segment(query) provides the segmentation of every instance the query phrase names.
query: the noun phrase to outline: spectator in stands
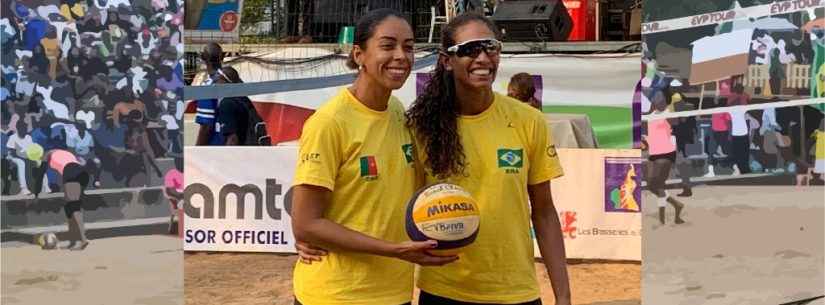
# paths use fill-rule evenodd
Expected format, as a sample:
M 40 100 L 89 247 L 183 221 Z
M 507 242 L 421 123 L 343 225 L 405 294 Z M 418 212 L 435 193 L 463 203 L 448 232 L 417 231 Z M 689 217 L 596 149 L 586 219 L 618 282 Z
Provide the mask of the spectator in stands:
M 784 66 L 780 60 L 780 48 L 774 48 L 771 52 L 769 70 L 769 81 L 770 89 L 773 95 L 781 95 L 781 83 L 784 78 L 786 72 Z
M 76 124 L 76 131 L 67 135 L 67 146 L 74 151 L 80 165 L 86 167 L 88 172 L 91 173 L 91 179 L 90 184 L 99 187 L 100 183 L 98 180 L 100 164 L 102 162 L 94 155 L 94 140 L 91 134 L 87 132 L 86 124 Z
M 730 131 L 731 139 L 731 151 L 734 164 L 734 175 L 750 173 L 750 131 L 747 120 L 747 111 L 734 108 L 729 112 L 731 120 L 731 127 Z M 750 101 L 750 97 L 744 93 L 744 87 L 741 83 L 734 86 L 733 91 L 728 101 L 730 106 L 736 106 L 747 105 Z
M 706 152 L 709 156 L 709 161 L 708 172 L 704 177 L 714 177 L 715 175 L 714 167 L 721 165 L 720 159 L 724 160 L 730 153 L 730 124 L 731 118 L 729 112 L 720 112 L 711 115 L 711 129 L 713 136 Z M 719 107 L 724 107 L 728 105 L 727 98 L 720 98 Z
M 32 194 L 28 187 L 26 174 L 27 164 L 26 160 L 27 160 L 26 150 L 34 144 L 32 138 L 28 133 L 28 124 L 22 119 L 17 121 L 15 133 L 11 135 L 6 143 L 6 147 L 8 151 L 7 159 L 14 164 L 17 170 L 17 180 L 20 185 L 20 194 L 24 195 L 28 195 Z
M 154 153 L 149 142 L 146 128 L 142 123 L 134 121 L 129 121 L 126 133 L 126 141 L 125 143 L 126 151 L 134 157 L 133 162 L 137 162 L 134 168 L 140 168 L 145 175 L 147 175 L 147 184 L 144 186 L 148 186 L 149 167 L 151 166 L 158 177 L 164 177 L 156 162 Z
M 825 118 L 821 119 L 819 128 L 812 133 L 811 137 L 814 141 L 814 146 L 811 150 L 814 162 L 814 166 L 810 167 L 809 170 L 804 172 L 808 185 L 812 185 L 812 180 L 818 180 L 821 184 L 825 178 Z M 798 173 L 797 180 L 797 185 L 801 185 L 803 178 Z
M 697 131 L 696 116 L 688 116 L 671 120 L 673 133 L 676 139 L 677 154 L 675 163 L 678 174 L 682 181 L 682 185 L 683 191 L 676 196 L 684 197 L 688 197 L 692 196 L 692 189 L 690 179 L 693 173 L 691 162 L 686 149 L 687 145 L 695 142 Z M 695 110 L 695 106 L 687 101 L 682 93 L 673 93 L 671 100 L 671 104 L 670 108 L 675 112 Z
M 196 101 L 197 105 L 196 123 L 200 125 L 196 142 L 196 145 L 224 145 L 225 142 L 216 123 L 218 114 L 218 99 L 202 99 Z M 216 43 L 208 43 L 201 52 L 199 58 L 206 66 L 207 75 L 201 85 L 211 85 L 216 77 L 219 70 L 222 66 L 223 58 L 223 52 L 221 46 Z
M 509 96 L 528 104 L 533 107 L 541 111 L 541 102 L 534 97 L 536 90 L 533 76 L 527 73 L 518 73 L 511 78 L 508 87 L 508 96 Z
M 15 134 L 8 128 L 8 121 L 3 119 L 3 122 L 0 122 L 0 152 L 3 152 L 0 155 L 0 175 L 2 175 L 2 195 L 9 195 L 10 189 L 11 178 L 13 177 L 12 167 L 12 163 L 9 159 L 9 150 L 7 147 L 8 140 Z
M 772 108 L 764 108 L 762 116 L 762 123 L 759 132 L 762 137 L 762 150 L 765 155 L 765 170 L 771 172 L 779 172 L 782 167 L 779 161 L 780 160 L 779 155 L 778 144 L 777 144 L 779 133 L 782 129 L 778 123 L 776 117 L 776 109 L 771 107 Z
M 731 93 L 728 97 L 727 101 L 728 101 L 727 105 L 730 106 L 746 105 L 750 104 L 751 97 L 746 93 L 744 91 L 744 87 L 741 83 L 733 86 Z
M 750 172 L 750 151 L 749 130 L 746 115 L 746 111 L 737 109 L 729 111 L 731 118 L 731 139 L 732 156 L 734 163 L 734 175 L 737 175 Z
M 160 120 L 163 121 L 167 131 L 167 137 L 170 142 L 168 149 L 169 153 L 182 154 L 182 134 L 180 131 L 180 125 L 177 123 L 181 121 L 185 108 L 184 104 L 175 93 L 168 92 L 167 95 L 170 99 L 167 104 L 165 113 L 161 116 Z

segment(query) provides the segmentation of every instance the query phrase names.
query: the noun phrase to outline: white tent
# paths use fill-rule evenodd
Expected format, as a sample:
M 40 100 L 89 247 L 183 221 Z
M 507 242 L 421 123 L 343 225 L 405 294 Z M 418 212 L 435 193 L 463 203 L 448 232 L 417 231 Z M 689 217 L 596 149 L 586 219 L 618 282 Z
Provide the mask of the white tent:
M 691 62 L 691 67 L 690 84 L 700 84 L 723 79 L 731 76 L 744 74 L 747 72 L 748 60 L 753 29 L 744 29 L 735 31 L 728 33 L 704 37 L 691 43 L 693 47 Z

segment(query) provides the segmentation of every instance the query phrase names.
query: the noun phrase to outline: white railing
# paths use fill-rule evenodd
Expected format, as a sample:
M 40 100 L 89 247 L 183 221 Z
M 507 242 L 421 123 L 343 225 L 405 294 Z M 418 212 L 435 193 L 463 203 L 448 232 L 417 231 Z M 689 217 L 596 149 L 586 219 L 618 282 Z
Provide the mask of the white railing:
M 787 64 L 785 68 L 786 72 L 785 83 L 783 88 L 791 88 L 796 89 L 805 88 L 809 88 L 810 82 L 810 65 L 794 64 Z M 755 88 L 757 87 L 761 88 L 765 86 L 770 78 L 768 65 L 750 65 L 745 76 L 744 83 L 745 87 Z

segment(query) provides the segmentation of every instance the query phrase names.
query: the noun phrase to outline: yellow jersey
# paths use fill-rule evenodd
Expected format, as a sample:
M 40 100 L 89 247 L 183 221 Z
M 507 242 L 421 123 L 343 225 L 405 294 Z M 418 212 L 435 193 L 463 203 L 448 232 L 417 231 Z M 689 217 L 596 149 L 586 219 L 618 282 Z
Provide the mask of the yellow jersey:
M 538 299 L 540 295 L 534 264 L 534 252 L 531 234 L 531 211 L 528 201 L 527 186 L 541 183 L 563 175 L 562 169 L 550 136 L 549 127 L 541 113 L 528 105 L 503 95 L 496 93 L 494 101 L 488 109 L 478 115 L 458 117 L 458 131 L 466 158 L 465 174 L 460 177 L 450 177 L 446 182 L 457 184 L 467 190 L 478 203 L 480 216 L 480 226 L 476 241 L 464 249 L 458 261 L 439 267 L 421 267 L 417 282 L 419 288 L 432 294 L 461 301 L 480 303 L 520 303 Z M 438 182 L 427 169 L 427 184 Z M 419 159 L 425 161 L 424 149 L 418 149 Z
M 300 141 L 299 158 L 293 185 L 307 184 L 324 187 L 332 191 L 332 199 L 323 216 L 350 229 L 378 238 L 394 242 L 407 241 L 404 224 L 406 203 L 414 192 L 415 176 L 411 137 L 405 125 L 404 108 L 393 96 L 386 111 L 375 111 L 360 103 L 346 88 L 317 110 L 305 123 Z M 303 263 L 299 261 L 295 266 L 293 282 L 295 296 L 303 305 L 371 304 L 382 305 L 407 303 L 412 299 L 414 265 L 398 259 L 348 251 L 321 244 L 330 252 L 321 262 Z

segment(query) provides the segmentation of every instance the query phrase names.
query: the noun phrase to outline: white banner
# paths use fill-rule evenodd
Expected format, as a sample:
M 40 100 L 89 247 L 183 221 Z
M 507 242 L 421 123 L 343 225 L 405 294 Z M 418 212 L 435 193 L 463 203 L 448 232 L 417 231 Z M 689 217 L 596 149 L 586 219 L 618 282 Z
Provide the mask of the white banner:
M 566 175 L 552 181 L 553 201 L 559 215 L 565 242 L 567 258 L 592 259 L 641 260 L 641 181 L 640 150 L 570 149 L 558 149 L 558 154 Z M 623 191 L 635 200 L 636 206 L 631 203 L 622 206 Z M 535 250 L 536 258 L 540 256 L 537 244 Z M 634 171 L 630 178 L 625 174 L 630 170 Z M 626 178 L 633 179 L 629 186 L 626 182 Z
M 665 20 L 645 23 L 642 24 L 642 35 L 690 28 L 740 20 L 754 19 L 767 16 L 792 13 L 807 10 L 822 8 L 825 4 L 825 0 L 787 0 L 785 1 L 779 1 L 769 4 L 759 5 L 742 8 L 738 7 L 733 9 Z
M 580 56 L 533 54 L 531 55 L 502 55 L 496 80 L 493 86 L 496 91 L 507 93 L 507 85 L 513 75 L 524 72 L 539 77 L 537 85 L 537 98 L 545 105 L 600 106 L 629 107 L 633 94 L 633 90 L 639 78 L 640 64 L 640 54 L 617 54 Z M 249 96 L 253 100 L 259 102 L 276 102 L 315 110 L 349 84 L 345 85 L 316 88 L 308 90 L 287 91 Z M 434 66 L 428 66 L 413 71 L 402 88 L 393 92 L 405 106 L 409 106 L 417 96 L 417 91 L 422 89 L 417 75 L 431 72 Z M 268 81 L 272 74 L 271 68 L 253 63 L 244 62 L 234 64 L 245 83 Z M 326 64 L 329 71 L 352 72 L 351 70 L 342 70 L 341 62 L 333 61 Z M 307 47 L 306 52 L 322 52 Z M 296 54 L 301 53 L 295 49 Z
M 186 147 L 185 174 L 187 200 L 184 224 L 184 251 L 295 252 L 290 219 L 290 191 L 297 154 L 297 146 L 264 147 Z M 557 149 L 566 175 L 552 182 L 554 203 L 560 215 L 568 258 L 640 260 L 641 250 L 641 226 L 640 203 L 621 205 L 623 192 L 640 201 L 640 184 L 635 174 L 630 175 L 634 182 L 628 187 L 622 187 L 627 177 L 624 165 L 636 162 L 639 154 L 637 150 Z M 605 157 L 621 157 L 617 159 L 605 161 Z M 636 168 L 634 173 L 640 172 L 641 168 Z M 611 175 L 619 177 L 611 180 Z M 536 256 L 540 255 L 536 246 Z
M 297 148 L 280 146 L 266 147 L 193 147 L 185 147 L 185 180 L 187 184 L 185 191 L 184 250 L 191 251 L 295 252 L 291 222 L 284 200 L 290 187 L 294 172 Z

